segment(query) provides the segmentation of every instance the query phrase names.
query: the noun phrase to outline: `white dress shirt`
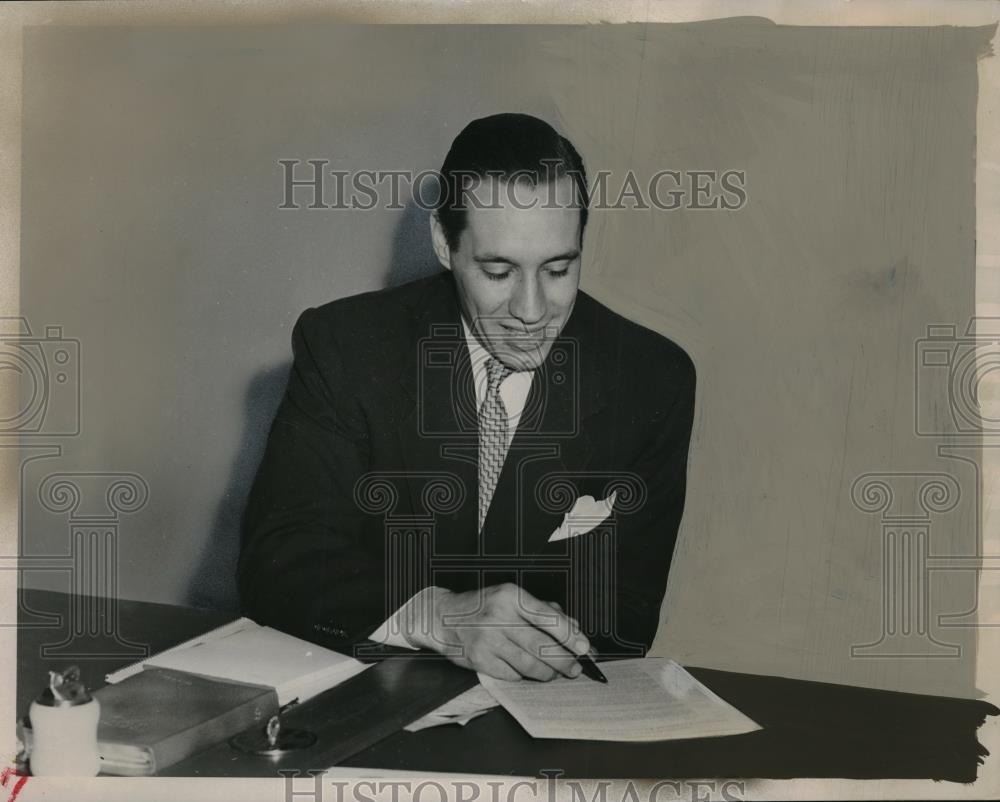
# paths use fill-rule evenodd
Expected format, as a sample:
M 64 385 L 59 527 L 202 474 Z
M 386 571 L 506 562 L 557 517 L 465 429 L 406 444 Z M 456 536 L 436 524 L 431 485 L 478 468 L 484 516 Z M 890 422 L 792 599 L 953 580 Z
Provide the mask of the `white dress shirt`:
M 509 449 L 524 408 L 534 375 L 533 371 L 513 372 L 503 380 L 500 386 L 500 396 L 507 414 L 507 444 Z M 492 356 L 473 334 L 463 319 L 463 327 L 472 365 L 477 409 L 481 408 L 484 401 L 488 383 L 487 363 Z
M 515 434 L 518 423 L 523 412 L 534 375 L 534 371 L 522 371 L 512 373 L 503 380 L 499 390 L 500 396 L 507 414 L 507 444 L 509 448 Z M 484 400 L 488 382 L 487 363 L 491 355 L 471 331 L 463 318 L 462 323 L 473 371 L 473 378 L 477 409 L 481 408 Z M 396 611 L 370 636 L 370 640 L 393 646 L 413 648 L 402 634 L 401 617 L 409 607 L 418 603 L 423 596 L 433 591 L 433 585 L 418 592 Z

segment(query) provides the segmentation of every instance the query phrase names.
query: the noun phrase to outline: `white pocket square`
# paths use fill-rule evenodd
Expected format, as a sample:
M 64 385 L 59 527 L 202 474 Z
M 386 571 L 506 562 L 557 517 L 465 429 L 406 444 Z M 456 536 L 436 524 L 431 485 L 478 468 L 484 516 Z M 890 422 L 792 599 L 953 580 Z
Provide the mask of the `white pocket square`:
M 548 542 L 552 542 L 572 538 L 589 532 L 608 518 L 611 513 L 616 497 L 616 491 L 610 494 L 606 499 L 597 501 L 590 495 L 579 497 L 574 504 L 572 509 L 566 513 L 561 524 L 548 538 Z

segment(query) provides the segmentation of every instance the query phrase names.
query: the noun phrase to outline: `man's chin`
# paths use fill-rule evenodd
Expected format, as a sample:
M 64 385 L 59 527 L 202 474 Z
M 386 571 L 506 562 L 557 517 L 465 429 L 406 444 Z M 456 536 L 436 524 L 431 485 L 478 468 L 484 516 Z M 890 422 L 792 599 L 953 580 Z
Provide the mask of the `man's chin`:
M 550 343 L 526 345 L 505 343 L 493 353 L 501 362 L 509 368 L 515 371 L 532 371 L 540 367 L 544 361 L 551 346 Z

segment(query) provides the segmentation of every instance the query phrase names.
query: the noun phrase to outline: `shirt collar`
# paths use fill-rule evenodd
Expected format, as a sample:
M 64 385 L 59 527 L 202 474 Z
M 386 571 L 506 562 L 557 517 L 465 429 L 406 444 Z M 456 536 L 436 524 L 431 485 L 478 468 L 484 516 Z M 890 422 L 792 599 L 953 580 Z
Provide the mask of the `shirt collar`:
M 488 378 L 487 364 L 492 355 L 482 344 L 468 326 L 463 315 L 461 319 L 473 372 L 473 381 L 478 407 L 485 395 Z M 518 371 L 510 374 L 500 387 L 507 387 L 509 382 L 514 382 L 510 386 L 521 387 L 520 402 L 512 402 L 520 409 L 523 405 L 524 398 L 534 376 L 534 371 Z M 507 408 L 513 415 L 513 409 Z
M 484 369 L 490 356 L 489 352 L 485 349 L 471 330 L 463 315 L 462 320 L 462 326 L 469 351 L 470 359 L 472 363 L 474 372 L 477 376 Z

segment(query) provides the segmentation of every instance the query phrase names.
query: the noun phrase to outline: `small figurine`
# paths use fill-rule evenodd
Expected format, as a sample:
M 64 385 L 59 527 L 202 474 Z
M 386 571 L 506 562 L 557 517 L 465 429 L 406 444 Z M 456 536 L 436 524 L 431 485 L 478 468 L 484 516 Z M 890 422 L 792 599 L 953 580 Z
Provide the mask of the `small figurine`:
M 33 739 L 29 760 L 31 773 L 36 776 L 94 776 L 99 774 L 101 763 L 97 739 L 97 732 L 100 716 L 100 705 L 97 699 L 91 696 L 81 681 L 78 666 L 72 666 L 61 672 L 50 671 L 48 686 L 30 706 L 29 716 Z

